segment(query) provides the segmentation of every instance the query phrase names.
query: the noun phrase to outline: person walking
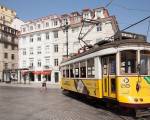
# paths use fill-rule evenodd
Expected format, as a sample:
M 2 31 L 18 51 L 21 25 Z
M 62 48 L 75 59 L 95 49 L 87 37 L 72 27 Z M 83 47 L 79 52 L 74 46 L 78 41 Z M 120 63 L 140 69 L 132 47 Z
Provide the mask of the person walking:
M 46 91 L 47 89 L 46 83 L 47 81 L 46 76 L 43 76 L 43 78 L 41 82 L 42 84 L 41 91 L 44 91 L 42 90 Z

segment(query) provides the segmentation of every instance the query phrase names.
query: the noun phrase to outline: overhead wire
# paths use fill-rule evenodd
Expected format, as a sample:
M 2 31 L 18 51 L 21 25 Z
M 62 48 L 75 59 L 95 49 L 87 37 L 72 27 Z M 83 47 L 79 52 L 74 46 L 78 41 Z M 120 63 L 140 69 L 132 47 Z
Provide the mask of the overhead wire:
M 125 28 L 120 31 L 122 31 L 126 30 L 142 22 L 150 18 L 150 16 L 149 16 L 145 18 L 144 18 L 141 20 L 137 22 L 132 24 Z
M 111 5 L 114 0 L 110 0 L 108 4 L 105 5 L 105 9 L 106 8 Z
M 116 4 L 116 3 L 112 5 L 119 7 L 123 9 L 132 11 L 145 12 L 150 13 L 150 10 L 142 9 L 131 8 L 125 7 L 127 6 Z

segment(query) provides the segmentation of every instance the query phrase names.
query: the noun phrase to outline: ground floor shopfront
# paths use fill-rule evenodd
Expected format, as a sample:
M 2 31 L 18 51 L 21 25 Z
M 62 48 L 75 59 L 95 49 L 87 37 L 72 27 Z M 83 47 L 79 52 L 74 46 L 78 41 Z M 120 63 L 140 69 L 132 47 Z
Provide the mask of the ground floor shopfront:
M 44 76 L 45 77 L 46 77 L 47 82 L 50 83 L 55 84 L 59 83 L 60 79 L 60 72 L 56 70 L 47 70 L 33 71 L 26 69 L 10 69 L 8 70 L 4 70 L 3 73 L 2 82 L 11 82 L 15 81 L 13 82 L 24 83 L 37 82 L 41 82 Z

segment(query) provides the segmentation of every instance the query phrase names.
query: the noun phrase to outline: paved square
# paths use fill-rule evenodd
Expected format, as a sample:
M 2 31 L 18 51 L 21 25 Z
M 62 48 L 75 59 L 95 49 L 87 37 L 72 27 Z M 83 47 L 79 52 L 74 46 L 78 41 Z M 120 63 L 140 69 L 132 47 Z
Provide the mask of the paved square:
M 3 87 L 1 85 L 0 90 L 0 120 L 115 120 L 122 120 L 122 119 L 113 113 L 109 111 L 108 111 L 98 108 L 95 107 L 73 98 L 62 94 L 60 89 L 48 89 L 47 93 L 42 92 L 41 93 L 39 88 L 27 88 L 11 87 L 7 86 Z

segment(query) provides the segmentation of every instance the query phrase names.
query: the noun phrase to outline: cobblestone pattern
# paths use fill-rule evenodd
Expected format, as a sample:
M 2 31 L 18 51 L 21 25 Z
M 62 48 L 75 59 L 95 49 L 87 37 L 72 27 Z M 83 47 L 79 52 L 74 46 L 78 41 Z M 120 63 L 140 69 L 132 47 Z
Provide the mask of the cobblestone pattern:
M 1 85 L 0 90 L 0 120 L 123 120 L 117 115 L 107 110 L 99 108 L 97 108 L 93 106 L 68 96 L 63 95 L 59 89 L 50 89 L 49 88 L 47 92 L 40 92 L 40 90 L 36 88 L 27 88 L 19 87 L 21 88 L 7 86 L 3 87 Z M 134 120 L 132 119 L 130 118 L 130 120 Z

